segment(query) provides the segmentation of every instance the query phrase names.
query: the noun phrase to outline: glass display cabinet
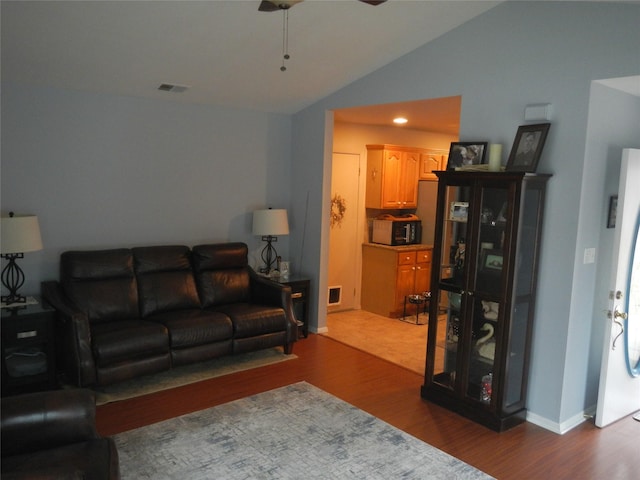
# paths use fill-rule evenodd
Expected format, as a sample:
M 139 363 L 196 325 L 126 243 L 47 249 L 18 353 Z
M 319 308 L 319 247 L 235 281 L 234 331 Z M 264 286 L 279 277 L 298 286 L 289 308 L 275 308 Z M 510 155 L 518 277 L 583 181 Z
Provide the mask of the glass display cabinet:
M 439 179 L 431 288 L 432 294 L 429 318 L 425 380 L 421 390 L 422 397 L 455 411 L 496 431 L 503 431 L 524 421 L 526 413 L 525 404 L 531 335 L 536 293 L 536 279 L 546 183 L 551 175 L 516 172 L 484 172 L 442 171 L 435 173 Z

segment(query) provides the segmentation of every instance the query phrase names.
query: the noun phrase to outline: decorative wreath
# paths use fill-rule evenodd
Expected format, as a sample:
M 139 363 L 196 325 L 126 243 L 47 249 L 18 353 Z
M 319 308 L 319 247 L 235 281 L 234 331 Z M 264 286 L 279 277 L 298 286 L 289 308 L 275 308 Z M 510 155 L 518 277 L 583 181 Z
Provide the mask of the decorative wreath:
M 340 226 L 345 214 L 346 210 L 346 200 L 336 193 L 331 200 L 330 227 Z

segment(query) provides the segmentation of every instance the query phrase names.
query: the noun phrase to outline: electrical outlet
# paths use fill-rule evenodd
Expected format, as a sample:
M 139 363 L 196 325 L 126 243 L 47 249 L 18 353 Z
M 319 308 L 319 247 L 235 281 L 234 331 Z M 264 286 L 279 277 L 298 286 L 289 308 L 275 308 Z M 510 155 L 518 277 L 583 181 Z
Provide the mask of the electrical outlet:
M 584 254 L 583 263 L 586 264 L 590 264 L 595 262 L 596 249 L 594 248 L 587 248 L 584 250 Z

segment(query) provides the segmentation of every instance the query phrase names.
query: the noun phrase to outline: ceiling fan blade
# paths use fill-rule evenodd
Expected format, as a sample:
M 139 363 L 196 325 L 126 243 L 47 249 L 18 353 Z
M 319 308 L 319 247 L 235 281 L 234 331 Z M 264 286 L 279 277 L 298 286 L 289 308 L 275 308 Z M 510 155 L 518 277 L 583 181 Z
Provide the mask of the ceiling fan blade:
M 298 3 L 304 0 L 262 0 L 258 10 L 260 11 L 269 12 L 281 10 L 286 10 Z
M 267 0 L 262 0 L 258 9 L 259 11 L 266 12 L 270 12 L 280 10 L 280 9 L 277 4 L 277 3 Z
M 379 5 L 387 1 L 385 0 L 358 0 L 360 1 L 367 4 L 375 6 Z

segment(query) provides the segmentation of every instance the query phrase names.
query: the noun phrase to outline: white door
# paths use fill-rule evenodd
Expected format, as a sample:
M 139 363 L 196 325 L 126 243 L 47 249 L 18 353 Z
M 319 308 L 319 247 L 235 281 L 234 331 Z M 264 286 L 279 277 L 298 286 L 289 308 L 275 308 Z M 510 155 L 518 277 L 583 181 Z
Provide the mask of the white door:
M 636 287 L 630 286 L 631 262 L 635 256 L 636 268 L 640 268 L 640 264 L 637 260 L 640 255 L 640 245 L 633 256 L 635 245 L 640 209 L 640 150 L 626 149 L 623 152 L 620 176 L 610 288 L 613 293 L 609 305 L 612 320 L 607 322 L 595 424 L 599 427 L 603 427 L 640 409 L 640 377 L 631 375 L 635 365 L 637 371 L 638 353 L 632 351 L 640 330 L 640 310 L 638 306 L 639 271 L 635 276 Z M 630 290 L 636 290 L 629 303 Z M 631 337 L 624 337 L 630 333 Z
M 357 281 L 358 251 L 362 242 L 358 240 L 358 214 L 360 155 L 352 154 L 334 153 L 332 165 L 331 198 L 332 203 L 331 208 L 329 257 L 328 279 L 329 298 L 328 311 L 333 311 L 355 309 L 355 304 Z

